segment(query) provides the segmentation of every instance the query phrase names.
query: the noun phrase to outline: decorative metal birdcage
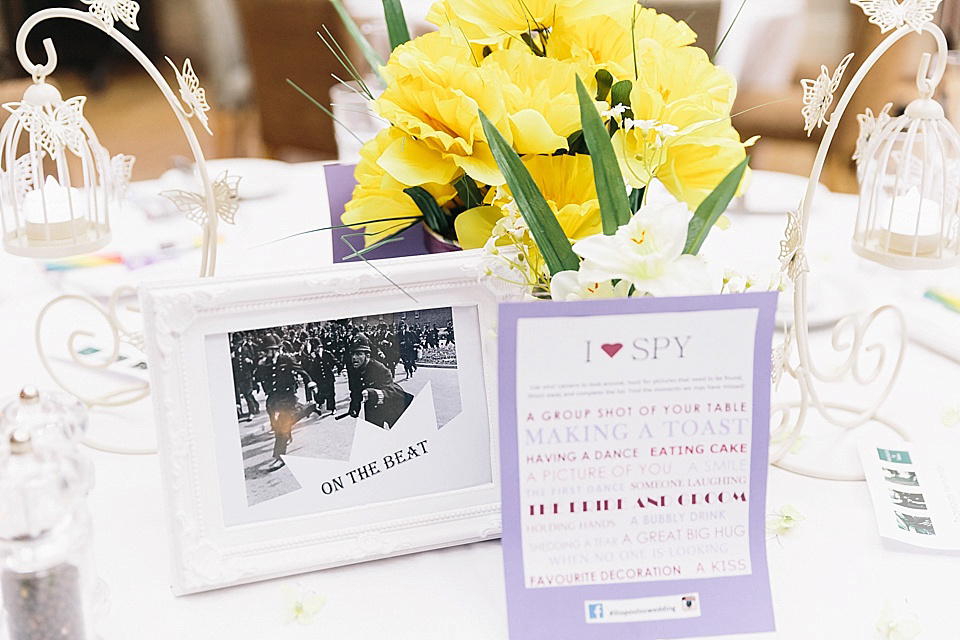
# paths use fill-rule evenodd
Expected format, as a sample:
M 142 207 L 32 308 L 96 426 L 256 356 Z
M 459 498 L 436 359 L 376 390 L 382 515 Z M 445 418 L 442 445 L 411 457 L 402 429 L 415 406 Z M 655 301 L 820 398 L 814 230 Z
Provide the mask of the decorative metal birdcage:
M 799 384 L 800 399 L 776 404 L 773 410 L 771 463 L 797 473 L 834 480 L 863 480 L 862 470 L 809 465 L 792 456 L 809 417 L 816 413 L 823 422 L 848 432 L 871 423 L 885 427 L 896 436 L 909 440 L 909 432 L 878 413 L 900 375 L 907 342 L 906 320 L 902 311 L 887 304 L 867 314 L 854 314 L 840 319 L 833 329 L 831 345 L 840 362 L 823 368 L 813 356 L 807 310 L 810 272 L 806 238 L 819 179 L 842 118 L 866 76 L 895 43 L 914 34 L 934 37 L 938 55 L 923 54 L 918 73 L 919 98 L 909 105 L 902 116 L 892 117 L 889 103 L 876 115 L 870 110 L 859 116 L 860 134 L 854 159 L 858 162 L 860 201 L 852 245 L 856 254 L 897 269 L 927 269 L 948 267 L 960 262 L 960 203 L 960 135 L 944 116 L 944 110 L 933 98 L 946 70 L 948 47 L 944 33 L 933 21 L 941 0 L 899 4 L 896 0 L 852 0 L 883 33 L 893 32 L 868 56 L 846 87 L 832 113 L 834 95 L 854 54 L 846 56 L 832 75 L 825 66 L 815 80 L 804 80 L 804 115 L 807 133 L 827 124 L 806 192 L 797 212 L 789 215 L 781 256 L 783 272 L 794 284 L 794 316 L 781 345 L 774 350 L 774 383 L 789 375 Z M 844 391 L 841 402 L 827 398 L 826 388 L 841 381 L 861 387 L 867 394 Z M 847 396 L 859 399 L 856 404 L 847 403 Z
M 90 252 L 102 247 L 110 241 L 110 215 L 116 207 L 129 178 L 133 158 L 120 155 L 111 160 L 82 112 L 85 100 L 83 96 L 63 100 L 59 91 L 40 77 L 35 77 L 35 83 L 26 90 L 21 101 L 3 105 L 11 114 L 0 131 L 0 209 L 4 249 L 16 255 L 38 258 L 58 258 Z
M 960 263 L 960 135 L 946 118 L 944 110 L 932 97 L 943 71 L 939 69 L 931 80 L 925 76 L 931 59 L 927 54 L 917 80 L 922 95 L 907 107 L 903 115 L 891 119 L 888 106 L 876 118 L 871 113 L 861 116 L 861 147 L 856 157 L 860 184 L 860 201 L 852 247 L 857 254 L 884 265 L 900 269 L 923 269 L 946 268 Z
M 238 206 L 237 178 L 226 175 L 212 181 L 192 120 L 209 132 L 207 96 L 188 58 L 180 68 L 167 58 L 175 74 L 179 97 L 150 59 L 118 29 L 122 25 L 136 31 L 139 5 L 135 0 L 115 0 L 107 3 L 85 1 L 88 11 L 56 7 L 41 10 L 26 19 L 16 34 L 16 56 L 34 82 L 21 101 L 2 105 L 10 114 L 0 130 L 0 211 L 4 247 L 9 253 L 36 258 L 60 258 L 95 251 L 110 242 L 110 217 L 116 213 L 131 176 L 134 157 L 122 155 L 109 157 L 83 113 L 86 97 L 78 96 L 63 100 L 58 90 L 46 81 L 57 67 L 57 51 L 51 39 L 43 39 L 46 63 L 35 63 L 29 57 L 26 45 L 29 34 L 42 22 L 54 19 L 84 23 L 107 35 L 129 53 L 152 79 L 177 119 L 196 162 L 196 175 L 202 189 L 196 193 L 179 190 L 166 193 L 176 208 L 202 228 L 201 278 L 215 275 L 218 221 L 232 223 Z M 78 303 L 106 321 L 107 333 L 97 338 L 104 340 L 106 361 L 86 359 L 77 349 L 77 337 L 96 335 L 86 328 L 71 331 L 60 351 L 90 376 L 97 376 L 118 360 L 121 343 L 142 349 L 142 330 L 121 320 L 120 309 L 136 317 L 135 288 L 127 284 L 114 291 L 107 304 L 89 297 L 72 294 L 62 295 L 45 306 L 38 317 L 35 336 L 40 359 L 54 381 L 89 406 L 117 406 L 137 401 L 149 393 L 149 384 L 140 380 L 121 388 L 98 388 L 95 396 L 80 390 L 72 382 L 78 371 L 54 366 L 44 331 L 45 320 L 56 311 L 74 315 Z

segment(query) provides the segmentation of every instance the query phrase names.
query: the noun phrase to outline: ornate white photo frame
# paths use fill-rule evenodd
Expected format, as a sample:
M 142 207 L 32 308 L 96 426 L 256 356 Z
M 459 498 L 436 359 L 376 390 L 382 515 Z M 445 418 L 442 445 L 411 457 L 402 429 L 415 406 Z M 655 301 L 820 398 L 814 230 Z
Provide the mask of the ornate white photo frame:
M 338 265 L 310 272 L 144 285 L 140 293 L 157 428 L 166 515 L 170 530 L 173 589 L 177 595 L 498 537 L 501 531 L 495 364 L 496 296 L 478 280 L 478 258 L 474 251 L 363 264 Z M 326 349 L 346 364 L 337 371 L 333 413 L 326 415 L 329 405 L 311 410 L 310 397 L 325 405 L 309 375 L 296 384 L 296 425 L 281 421 L 279 384 L 271 372 L 305 370 L 307 362 L 318 362 Z M 376 413 L 396 386 L 409 394 L 398 419 Z M 388 357 L 393 341 L 408 353 L 406 337 L 423 334 L 414 364 Z M 254 352 L 254 400 L 241 403 L 241 362 L 249 363 Z M 387 380 L 381 390 L 365 388 L 377 370 Z M 269 390 L 275 394 L 273 409 L 263 410 L 263 400 Z

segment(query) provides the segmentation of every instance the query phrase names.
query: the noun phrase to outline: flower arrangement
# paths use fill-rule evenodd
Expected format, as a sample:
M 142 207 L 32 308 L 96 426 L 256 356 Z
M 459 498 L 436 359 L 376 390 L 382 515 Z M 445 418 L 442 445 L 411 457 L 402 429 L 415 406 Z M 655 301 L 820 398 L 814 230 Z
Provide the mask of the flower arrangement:
M 694 45 L 697 36 L 687 25 L 629 0 L 437 0 L 426 17 L 439 29 L 410 41 L 398 0 L 383 0 L 393 49 L 390 59 L 378 70 L 386 86 L 371 108 L 390 125 L 364 146 L 356 172 L 357 186 L 342 218 L 345 224 L 364 229 L 366 248 L 381 243 L 421 222 L 434 234 L 467 249 L 483 247 L 487 274 L 517 285 L 529 293 L 561 299 L 639 295 L 719 293 L 724 285 L 710 277 L 698 252 L 707 234 L 747 179 L 749 141 L 741 141 L 729 118 L 736 90 L 734 78 Z M 650 205 L 647 199 L 652 181 L 659 181 L 676 202 Z

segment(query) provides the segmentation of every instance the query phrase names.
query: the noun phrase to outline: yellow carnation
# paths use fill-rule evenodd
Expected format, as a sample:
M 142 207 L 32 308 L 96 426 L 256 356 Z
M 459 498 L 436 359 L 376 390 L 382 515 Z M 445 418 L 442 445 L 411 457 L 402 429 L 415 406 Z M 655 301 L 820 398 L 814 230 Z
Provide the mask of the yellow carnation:
M 488 0 L 439 0 L 432 5 L 427 15 L 427 20 L 439 26 L 450 24 L 459 29 L 472 41 L 497 47 L 507 46 L 521 34 L 533 31 L 543 31 L 553 28 L 557 19 L 563 17 L 574 22 L 598 15 L 629 16 L 637 0 L 508 0 L 499 2 Z
M 458 168 L 484 184 L 502 184 L 503 180 L 483 133 L 477 110 L 482 109 L 509 141 L 511 136 L 497 72 L 490 69 L 476 67 L 469 50 L 444 34 L 434 32 L 420 37 L 397 48 L 382 71 L 388 87 L 373 105 L 379 115 L 422 144 L 394 147 L 392 157 L 396 168 L 407 162 L 418 170 L 429 172 L 429 181 L 448 182 Z M 416 153 L 416 157 L 409 157 L 408 153 Z
M 556 156 L 529 156 L 523 159 L 524 164 L 557 218 L 567 237 L 574 241 L 602 232 L 602 223 L 591 158 L 585 155 L 560 155 Z M 493 206 L 481 207 L 463 213 L 456 219 L 456 227 L 461 245 L 464 249 L 482 248 L 491 235 L 494 225 L 503 214 L 503 210 L 514 201 L 508 187 L 502 186 L 496 190 L 493 200 Z M 530 247 L 532 253 L 539 255 L 535 247 Z
M 520 154 L 551 154 L 559 150 L 568 148 L 567 137 L 581 129 L 580 107 L 576 89 L 577 67 L 573 64 L 532 55 L 529 50 L 515 49 L 496 51 L 483 60 L 482 67 L 503 71 L 502 86 L 503 97 L 509 116 L 514 149 Z M 589 92 L 595 92 L 596 80 L 591 76 L 586 76 L 586 84 Z
M 415 223 L 422 213 L 408 194 L 403 190 L 413 185 L 403 183 L 392 177 L 378 162 L 386 151 L 399 143 L 413 146 L 416 142 L 392 126 L 380 132 L 375 138 L 364 145 L 360 152 L 361 159 L 355 171 L 357 184 L 342 216 L 342 223 L 355 228 L 363 228 L 365 233 L 365 246 L 371 246 Z M 422 187 L 435 197 L 442 207 L 457 194 L 450 184 L 422 183 Z
M 639 58 L 650 48 L 681 48 L 696 42 L 696 34 L 684 23 L 648 8 L 638 8 L 634 17 L 630 15 L 615 17 L 600 15 L 582 20 L 571 20 L 566 16 L 559 18 L 550 36 L 547 53 L 550 57 L 574 60 L 592 69 L 606 69 L 618 80 L 633 80 L 641 69 Z M 637 65 L 633 64 L 636 56 Z
M 678 49 L 649 50 L 643 55 L 641 76 L 634 84 L 630 97 L 634 123 L 630 130 L 621 129 L 614 135 L 613 142 L 624 176 L 633 187 L 642 187 L 656 176 L 675 197 L 694 210 L 728 173 L 745 158 L 745 146 L 728 118 L 735 95 L 735 82 L 728 72 L 713 65 L 702 50 L 691 47 Z

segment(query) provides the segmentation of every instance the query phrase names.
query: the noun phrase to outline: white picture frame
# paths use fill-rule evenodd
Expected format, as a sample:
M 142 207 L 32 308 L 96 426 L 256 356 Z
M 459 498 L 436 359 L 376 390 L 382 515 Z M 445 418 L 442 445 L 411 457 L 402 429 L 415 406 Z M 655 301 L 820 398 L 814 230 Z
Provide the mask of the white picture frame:
M 139 294 L 145 322 L 146 350 L 153 394 L 166 516 L 170 530 L 173 592 L 180 595 L 353 563 L 499 537 L 501 531 L 495 364 L 496 296 L 478 280 L 478 258 L 474 251 L 361 264 L 338 265 L 315 271 L 229 279 L 207 279 L 142 285 Z M 401 423 L 377 429 L 364 420 L 366 411 L 354 420 L 350 460 L 310 459 L 280 455 L 301 488 L 253 505 L 252 492 L 264 467 L 248 467 L 244 430 L 230 385 L 238 375 L 230 367 L 242 347 L 230 347 L 235 334 L 240 343 L 266 334 L 255 332 L 273 328 L 288 336 L 291 326 L 303 325 L 313 331 L 353 331 L 353 322 L 379 314 L 393 314 L 396 332 L 404 332 L 397 315 L 449 309 L 456 331 L 454 385 L 448 371 L 426 372 L 427 379 L 399 420 L 430 405 L 425 389 L 441 388 L 460 391 L 460 414 L 433 432 L 431 423 L 412 416 L 404 425 L 430 424 L 438 449 L 426 438 L 421 450 L 444 455 L 405 460 L 409 473 L 397 464 L 379 477 L 396 476 L 374 488 L 376 477 L 344 474 L 371 461 L 353 459 L 363 433 L 363 452 L 384 456 L 396 453 Z M 303 427 L 303 431 L 323 447 L 326 441 L 316 433 L 341 434 L 349 426 Z M 449 470 L 466 448 L 478 462 L 469 471 Z M 304 504 L 328 504 L 319 497 L 341 500 L 336 507 L 304 512 Z M 262 425 L 248 439 L 280 439 L 275 429 L 266 434 Z M 374 498 L 388 487 L 401 486 L 410 494 Z M 314 499 L 298 503 L 299 491 L 309 491 Z M 440 416 L 441 400 L 434 400 L 433 416 Z M 318 425 L 333 419 L 310 416 Z M 341 482 L 318 482 L 327 475 Z M 260 442 L 259 457 L 270 443 Z M 274 353 L 265 349 L 258 358 Z

